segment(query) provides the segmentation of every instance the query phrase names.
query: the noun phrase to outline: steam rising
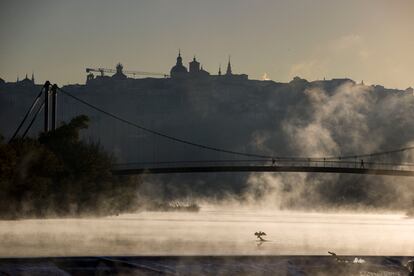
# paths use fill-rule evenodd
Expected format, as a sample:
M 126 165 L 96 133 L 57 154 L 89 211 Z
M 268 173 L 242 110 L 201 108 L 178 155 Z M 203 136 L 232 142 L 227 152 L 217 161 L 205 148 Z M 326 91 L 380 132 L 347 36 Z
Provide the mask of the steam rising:
M 282 130 L 290 142 L 289 146 L 295 156 L 338 156 L 353 153 L 364 153 L 380 151 L 394 145 L 408 146 L 413 144 L 414 124 L 411 118 L 414 107 L 414 97 L 409 94 L 399 94 L 379 95 L 372 86 L 357 85 L 351 82 L 346 82 L 331 93 L 319 87 L 306 89 L 304 95 L 308 103 L 304 108 L 297 108 L 282 123 Z M 363 205 L 380 208 L 390 207 L 403 209 L 411 207 L 413 193 L 410 187 L 411 179 L 384 177 L 342 175 L 323 175 L 301 174 L 292 175 L 253 174 L 248 177 L 249 188 L 247 192 L 248 198 L 259 198 L 265 202 L 274 204 L 280 207 L 308 208 L 314 206 L 336 206 L 349 207 L 354 204 L 353 208 Z M 398 156 L 394 156 L 394 160 L 404 160 L 410 162 L 414 161 L 412 152 L 407 152 Z
M 411 118 L 414 107 L 414 98 L 412 94 L 397 90 L 387 90 L 382 87 L 357 84 L 350 80 L 336 80 L 311 83 L 296 77 L 291 83 L 285 85 L 271 84 L 256 90 L 252 87 L 242 92 L 234 90 L 224 90 L 219 86 L 207 92 L 202 89 L 194 90 L 192 86 L 186 87 L 179 93 L 187 93 L 186 98 L 193 120 L 188 121 L 188 113 L 177 111 L 167 120 L 169 125 L 181 125 L 184 121 L 189 129 L 195 130 L 188 133 L 180 127 L 181 137 L 190 137 L 196 141 L 242 151 L 257 152 L 278 156 L 311 156 L 315 157 L 348 155 L 357 153 L 361 154 L 409 146 L 414 144 L 414 122 Z M 406 210 L 412 207 L 412 180 L 407 178 L 354 175 L 324 174 L 291 174 L 253 173 L 248 175 L 238 174 L 196 175 L 176 175 L 153 177 L 148 177 L 141 187 L 140 194 L 152 198 L 150 190 L 156 189 L 152 195 L 161 200 L 166 200 L 177 197 L 212 201 L 221 200 L 281 208 L 308 209 L 340 208 L 363 209 L 395 209 Z M 364 162 L 414 162 L 413 151 L 374 159 L 367 158 Z M 178 154 L 183 159 L 192 160 L 194 156 L 210 159 L 217 158 L 213 154 L 198 151 L 195 156 L 193 149 L 186 148 Z M 162 152 L 170 152 L 175 146 L 167 143 L 165 148 L 160 141 L 157 147 L 161 160 L 172 156 L 162 156 Z M 157 128 L 162 129 L 167 126 L 162 124 Z
M 135 90 L 106 86 L 66 87 L 68 91 L 104 109 L 156 130 L 197 143 L 238 151 L 259 153 L 277 156 L 336 156 L 381 151 L 414 145 L 414 122 L 412 118 L 414 107 L 414 98 L 411 92 L 389 89 L 379 86 L 368 86 L 345 79 L 312 82 L 296 77 L 290 83 L 284 84 L 270 81 L 220 82 L 156 80 L 148 79 L 134 82 Z M 389 177 L 324 174 L 254 174 L 211 174 L 152 176 L 139 181 L 137 193 L 143 203 L 151 200 L 166 201 L 177 199 L 194 200 L 225 201 L 262 204 L 266 202 L 280 208 L 318 208 L 333 207 L 354 208 L 406 209 L 412 206 L 412 179 Z M 67 120 L 82 112 L 91 118 L 91 127 L 83 134 L 86 139 L 98 140 L 107 151 L 115 155 L 119 163 L 130 162 L 153 162 L 166 161 L 232 159 L 237 157 L 193 148 L 175 143 L 119 123 L 61 96 L 59 100 L 62 112 L 60 118 Z M 414 153 L 410 151 L 374 160 L 368 158 L 363 161 L 396 162 L 414 162 Z M 116 88 L 123 91 L 117 99 L 118 103 L 114 104 L 113 92 Z M 18 123 L 8 119 L 2 126 L 11 129 Z M 5 106 L 4 115 L 19 108 Z

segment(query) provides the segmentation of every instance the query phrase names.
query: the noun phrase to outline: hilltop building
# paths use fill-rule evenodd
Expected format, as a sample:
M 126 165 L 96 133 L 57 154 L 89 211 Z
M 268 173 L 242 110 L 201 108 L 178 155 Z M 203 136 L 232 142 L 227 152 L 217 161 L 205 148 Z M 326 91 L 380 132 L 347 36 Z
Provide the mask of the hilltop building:
M 119 80 L 123 80 L 127 79 L 127 77 L 123 72 L 123 65 L 120 63 L 118 63 L 116 67 L 116 73 L 111 77 Z
M 177 79 L 178 78 L 182 78 L 186 76 L 188 72 L 186 67 L 183 65 L 180 50 L 177 58 L 176 65 L 171 68 L 170 73 L 171 78 Z
M 209 78 L 213 79 L 234 80 L 248 80 L 248 75 L 244 74 L 233 74 L 232 69 L 230 57 L 228 61 L 226 73 L 222 76 L 221 69 L 221 65 L 219 68 L 218 75 L 210 75 L 210 73 L 203 69 L 203 67 L 198 60 L 197 62 L 195 55 L 190 63 L 189 61 L 189 72 L 183 64 L 181 54 L 181 52 L 179 51 L 176 63 L 170 70 L 170 75 L 172 79 L 185 79 L 204 78 L 208 79 Z
M 231 62 L 229 57 L 226 73 L 222 74 L 220 65 L 217 75 L 211 75 L 208 71 L 204 69 L 202 65 L 196 58 L 196 56 L 189 62 L 188 67 L 184 66 L 180 50 L 176 59 L 176 63 L 170 70 L 170 78 L 173 80 L 213 80 L 236 81 L 241 81 L 248 80 L 248 75 L 244 74 L 233 74 Z M 116 67 L 116 70 L 112 76 L 105 75 L 104 73 L 113 73 L 114 70 L 101 68 L 86 68 L 87 75 L 86 78 L 86 84 L 100 84 L 115 81 L 121 81 L 126 80 L 133 81 L 133 78 L 130 78 L 126 75 L 131 74 L 135 76 L 135 72 L 139 76 L 141 72 L 145 75 L 154 75 L 158 76 L 163 74 L 158 73 L 152 73 L 136 71 L 123 71 L 123 66 L 119 62 Z M 96 76 L 91 72 L 97 72 L 101 74 Z M 168 76 L 164 74 L 164 78 Z
M 29 78 L 27 74 L 26 74 L 24 79 L 20 80 L 19 77 L 17 77 L 16 82 L 12 84 L 19 86 L 35 86 L 35 79 L 34 74 L 33 72 L 31 78 Z M 3 79 L 3 84 L 5 84 L 4 80 Z

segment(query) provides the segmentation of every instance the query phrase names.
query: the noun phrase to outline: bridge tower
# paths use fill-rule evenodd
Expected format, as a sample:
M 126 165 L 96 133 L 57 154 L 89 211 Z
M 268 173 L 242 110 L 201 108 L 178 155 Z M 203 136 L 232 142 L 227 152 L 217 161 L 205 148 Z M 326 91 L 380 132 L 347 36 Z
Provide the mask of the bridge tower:
M 48 132 L 49 130 L 49 98 L 50 82 L 47 81 L 44 86 L 44 91 L 45 95 L 44 102 L 44 132 Z
M 55 83 L 50 89 L 50 83 L 51 82 L 47 81 L 44 86 L 44 94 L 45 92 L 44 99 L 44 132 L 48 132 L 50 130 L 54 131 L 56 129 L 57 113 L 57 89 L 58 87 Z M 51 102 L 51 106 L 49 105 Z

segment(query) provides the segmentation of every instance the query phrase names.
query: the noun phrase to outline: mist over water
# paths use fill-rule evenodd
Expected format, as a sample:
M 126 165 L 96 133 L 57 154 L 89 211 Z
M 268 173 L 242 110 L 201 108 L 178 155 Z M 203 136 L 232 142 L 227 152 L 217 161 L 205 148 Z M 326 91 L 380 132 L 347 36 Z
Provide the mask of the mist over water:
M 197 89 L 190 84 L 183 90 L 188 106 L 166 118 L 160 119 L 159 129 L 165 129 L 167 124 L 177 126 L 187 121 L 190 113 L 197 123 L 188 128 L 191 134 L 180 131 L 174 134 L 211 145 L 243 151 L 278 156 L 315 157 L 352 155 L 384 151 L 396 148 L 402 148 L 414 145 L 413 135 L 414 125 L 411 119 L 414 106 L 414 96 L 410 93 L 398 90 L 388 90 L 381 87 L 358 84 L 350 80 L 337 80 L 308 82 L 299 77 L 287 84 L 260 84 L 260 89 L 249 87 L 244 91 L 225 89 L 219 86 L 212 90 L 202 86 Z M 211 175 L 173 175 L 148 177 L 144 182 L 139 193 L 164 197 L 168 199 L 170 195 L 203 197 L 207 198 L 216 197 L 286 209 L 310 209 L 323 210 L 327 208 L 408 210 L 413 207 L 412 178 L 341 174 L 293 174 L 251 173 L 253 174 Z M 413 150 L 392 155 L 369 158 L 364 158 L 366 162 L 414 162 Z M 193 153 L 192 148 L 174 155 L 184 159 L 215 159 L 204 152 Z M 159 154 L 170 153 L 174 146 L 163 148 L 160 140 L 157 149 Z M 350 159 L 346 161 L 356 162 L 361 161 Z M 173 158 L 171 154 L 163 159 Z M 234 158 L 226 155 L 222 158 Z M 242 103 L 239 107 L 235 102 Z
M 248 174 L 182 174 L 158 176 L 138 176 L 132 179 L 135 188 L 124 193 L 138 199 L 136 209 L 145 210 L 146 205 L 182 200 L 199 203 L 205 201 L 211 205 L 202 205 L 199 213 L 145 211 L 98 218 L 72 218 L 0 221 L 0 257 L 42 256 L 123 255 L 327 255 L 328 250 L 343 255 L 414 255 L 414 220 L 405 217 L 405 212 L 413 208 L 413 180 L 407 178 L 336 174 L 274 173 L 252 173 Z M 288 84 L 273 84 L 248 88 L 242 92 L 231 88 L 225 93 L 220 85 L 212 92 L 207 86 L 193 92 L 192 87 L 175 87 L 174 93 L 181 96 L 164 102 L 178 109 L 168 117 L 158 115 L 154 129 L 207 144 L 241 151 L 286 156 L 334 156 L 390 150 L 413 145 L 413 120 L 411 120 L 414 101 L 413 95 L 400 91 L 387 91 L 346 80 L 315 84 L 299 78 Z M 119 161 L 135 160 L 137 156 L 151 160 L 169 160 L 174 157 L 189 161 L 193 158 L 210 159 L 215 157 L 203 151 L 196 154 L 188 148 L 174 148 L 171 143 L 142 133 L 136 133 L 144 141 L 127 140 L 104 141 L 111 124 L 102 130 L 103 144 L 107 150 L 119 148 Z M 110 93 L 99 94 L 95 91 L 97 95 L 84 93 L 88 100 L 126 118 L 144 119 L 132 106 L 112 105 Z M 413 151 L 390 157 L 389 162 L 413 162 Z M 139 93 L 130 93 L 129 104 L 155 101 L 159 98 L 143 97 L 138 102 Z M 267 232 L 266 242 L 256 242 L 255 231 Z M 128 150 L 128 144 L 140 144 L 143 149 L 139 152 Z M 157 141 L 153 146 L 143 147 L 146 140 Z M 121 127 L 120 137 L 129 137 L 127 131 Z M 149 104 L 138 111 L 144 113 L 153 105 Z M 166 88 L 159 93 L 171 93 L 166 83 Z M 126 198 L 121 196 L 115 200 L 123 203 Z M 108 122 L 99 117 L 93 117 L 95 121 Z
M 293 212 L 262 208 L 202 206 L 200 212 L 191 213 L 179 212 L 141 212 L 101 218 L 21 220 L 0 222 L 0 257 L 42 256 L 117 255 L 327 255 L 327 251 L 333 251 L 339 254 L 356 255 L 414 255 L 414 240 L 411 235 L 414 231 L 414 220 L 405 218 L 403 214 L 318 213 Z M 253 233 L 260 230 L 267 233 L 266 242 L 258 243 Z

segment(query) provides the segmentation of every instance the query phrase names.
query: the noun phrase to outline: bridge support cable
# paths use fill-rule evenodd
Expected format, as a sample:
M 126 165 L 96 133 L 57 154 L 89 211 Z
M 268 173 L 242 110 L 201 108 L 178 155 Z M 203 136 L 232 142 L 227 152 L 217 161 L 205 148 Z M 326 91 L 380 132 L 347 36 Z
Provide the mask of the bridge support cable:
M 414 150 L 414 146 L 408 146 L 410 147 L 406 147 L 392 150 L 379 152 L 375 152 L 366 154 L 356 155 L 352 155 L 340 156 L 334 157 L 336 156 L 323 157 L 327 160 L 339 160 L 352 159 L 369 158 L 379 156 L 389 155 L 391 154 L 403 152 L 411 150 Z
M 357 160 L 363 158 L 387 155 L 412 150 L 414 150 L 414 146 L 407 147 L 386 151 L 355 155 L 336 156 L 320 157 L 284 157 L 271 155 L 267 155 L 235 151 L 206 145 L 197 143 L 169 135 L 143 126 L 123 118 L 117 115 L 104 110 L 103 109 L 81 99 L 58 87 L 58 89 L 65 95 L 72 98 L 85 105 L 106 115 L 126 124 L 149 133 L 180 143 L 204 149 L 218 152 L 246 157 L 260 158 L 261 159 L 270 160 L 274 163 L 276 161 L 299 161 L 303 162 L 320 161 L 322 160 L 327 161 L 343 160 L 348 159 L 353 159 Z
M 206 145 L 200 144 L 186 140 L 165 134 L 158 131 L 147 128 L 135 123 L 125 119 L 119 116 L 112 113 L 106 111 L 79 98 L 65 91 L 60 88 L 58 88 L 63 94 L 68 96 L 106 115 L 124 123 L 142 130 L 155 135 L 180 143 L 186 144 L 192 146 L 208 150 L 242 156 L 249 157 L 253 157 L 265 159 L 273 159 L 271 158 L 280 159 L 279 158 L 268 155 L 255 154 L 251 153 L 240 152 L 224 149 L 219 148 Z
M 25 137 L 31 128 L 36 119 L 38 115 L 41 111 L 44 106 L 45 103 L 43 101 L 42 103 L 39 107 L 31 121 L 25 131 L 22 136 L 22 138 L 26 138 Z
M 39 93 L 34 100 L 29 108 L 21 122 L 14 133 L 9 141 L 9 143 L 13 141 L 16 137 L 18 133 L 33 110 L 35 106 L 38 102 L 42 95 L 44 89 L 50 85 L 50 81 L 46 81 L 44 85 L 42 87 Z

